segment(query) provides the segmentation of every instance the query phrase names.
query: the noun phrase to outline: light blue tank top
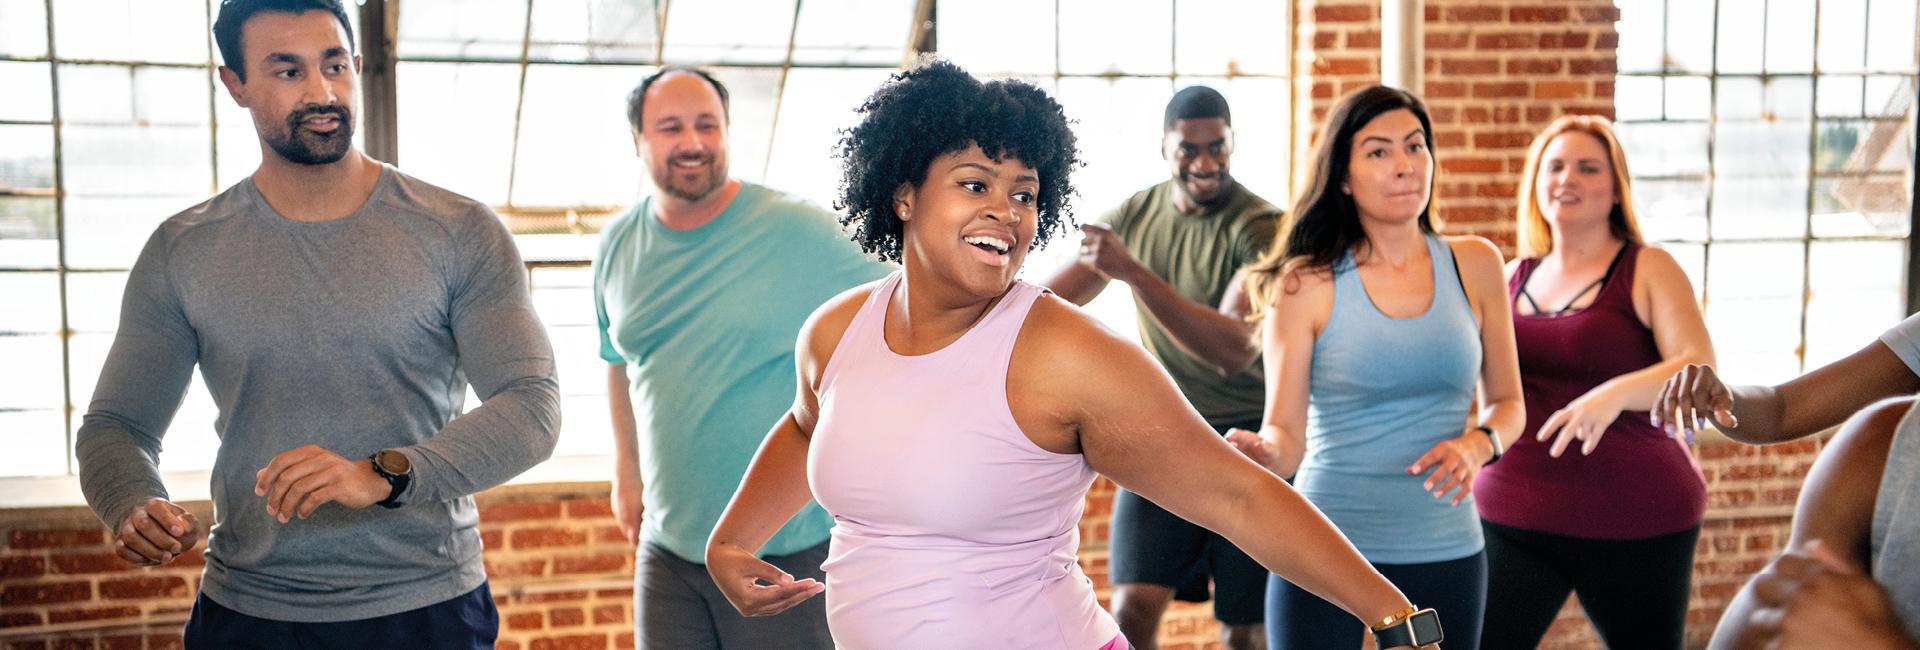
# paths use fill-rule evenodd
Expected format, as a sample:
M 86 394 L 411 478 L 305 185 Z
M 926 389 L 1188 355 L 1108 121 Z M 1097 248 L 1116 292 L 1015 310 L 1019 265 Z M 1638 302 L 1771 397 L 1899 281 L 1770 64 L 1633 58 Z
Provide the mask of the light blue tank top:
M 1314 343 L 1306 435 L 1307 451 L 1295 482 L 1296 488 L 1330 518 L 1370 562 L 1390 564 L 1428 563 L 1464 559 L 1484 547 L 1478 517 L 1471 497 L 1454 507 L 1423 489 L 1424 476 L 1409 475 L 1405 470 L 1440 441 L 1460 436 L 1466 428 L 1482 359 L 1480 332 L 1458 276 L 1451 249 L 1439 236 L 1427 235 L 1435 293 L 1426 314 L 1400 321 L 1383 315 L 1365 291 L 1350 252 L 1334 265 L 1334 304 L 1329 321 Z

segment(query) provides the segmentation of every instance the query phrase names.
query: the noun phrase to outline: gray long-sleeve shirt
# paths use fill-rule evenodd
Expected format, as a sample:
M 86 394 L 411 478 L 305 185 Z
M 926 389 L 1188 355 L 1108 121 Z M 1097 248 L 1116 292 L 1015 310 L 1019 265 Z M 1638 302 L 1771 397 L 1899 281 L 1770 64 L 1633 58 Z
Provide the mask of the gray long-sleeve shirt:
M 250 178 L 163 223 L 149 240 L 129 276 L 117 334 L 76 442 L 83 492 L 102 521 L 115 527 L 146 499 L 167 496 L 156 469 L 161 440 L 197 366 L 220 412 L 215 424 L 220 443 L 210 483 L 216 521 L 209 540 L 203 592 L 226 607 L 257 617 L 292 621 L 341 621 L 382 616 L 439 602 L 468 592 L 485 580 L 473 493 L 501 483 L 550 456 L 559 429 L 560 408 L 551 347 L 530 303 L 522 263 L 506 229 L 487 207 L 385 167 L 369 200 L 353 215 L 323 223 L 290 221 L 272 210 Z M 255 473 L 279 454 L 312 443 L 356 461 L 385 448 L 398 448 L 411 459 L 415 476 L 398 509 L 322 506 L 308 519 L 279 524 L 253 490 Z M 460 415 L 469 379 L 483 403 Z

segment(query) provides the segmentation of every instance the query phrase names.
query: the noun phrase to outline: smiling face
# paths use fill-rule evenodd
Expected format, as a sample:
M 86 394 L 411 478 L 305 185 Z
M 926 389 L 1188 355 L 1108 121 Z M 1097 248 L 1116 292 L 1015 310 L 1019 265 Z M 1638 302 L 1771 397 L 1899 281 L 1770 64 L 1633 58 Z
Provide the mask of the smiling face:
M 1596 136 L 1580 131 L 1568 131 L 1555 137 L 1543 151 L 1534 183 L 1534 195 L 1543 216 L 1550 222 L 1562 228 L 1606 222 L 1618 200 L 1617 184 L 1606 147 Z
M 1164 134 L 1163 155 L 1170 164 L 1176 186 L 1193 205 L 1200 207 L 1214 207 L 1224 199 L 1231 180 L 1228 170 L 1233 147 L 1233 131 L 1223 117 L 1176 120 L 1172 129 Z
M 1035 171 L 1019 159 L 1005 158 L 996 162 L 977 146 L 937 157 L 930 163 L 926 180 L 917 187 L 904 186 L 896 193 L 895 212 L 905 223 L 903 254 L 907 267 L 961 288 L 967 293 L 981 297 L 996 297 L 1009 289 L 1035 238 L 1040 182 Z
M 1347 176 L 1341 183 L 1341 190 L 1352 197 L 1361 218 L 1397 223 L 1414 221 L 1426 209 L 1430 197 L 1433 160 L 1420 119 L 1411 110 L 1399 109 L 1379 114 L 1354 134 Z
M 642 158 L 655 185 L 662 192 L 689 203 L 697 203 L 725 185 L 728 177 L 726 109 L 717 90 L 699 75 L 686 72 L 673 72 L 659 78 L 649 87 L 643 104 L 640 129 L 635 135 L 636 153 Z
M 323 165 L 339 161 L 351 150 L 360 60 L 352 54 L 350 39 L 333 13 L 316 9 L 298 14 L 266 10 L 247 19 L 240 32 L 247 79 L 222 66 L 220 77 L 237 103 L 250 111 L 258 135 L 268 150 L 289 162 L 306 165 Z

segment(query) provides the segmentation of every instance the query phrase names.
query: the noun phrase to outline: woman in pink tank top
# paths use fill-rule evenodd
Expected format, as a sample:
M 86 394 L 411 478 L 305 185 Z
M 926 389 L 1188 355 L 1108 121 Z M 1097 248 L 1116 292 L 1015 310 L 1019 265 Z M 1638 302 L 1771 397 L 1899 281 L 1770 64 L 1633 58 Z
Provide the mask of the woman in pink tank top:
M 1076 561 L 1081 503 L 1096 472 L 1230 538 L 1266 566 L 1385 630 L 1387 640 L 1432 620 L 1371 568 L 1324 517 L 1276 477 L 1244 458 L 1210 429 L 1143 349 L 1118 337 L 1066 302 L 1015 278 L 1029 248 L 1062 230 L 1078 151 L 1058 104 L 1033 85 L 1017 81 L 980 82 L 950 63 L 934 61 L 895 76 L 859 108 L 864 120 L 842 139 L 844 218 L 868 252 L 902 263 L 903 271 L 835 298 L 815 311 L 796 344 L 800 392 L 788 415 L 775 424 L 709 542 L 708 569 L 736 607 L 748 615 L 774 614 L 825 590 L 831 634 L 841 648 L 1032 648 L 1086 650 L 1127 647 Z M 811 497 L 835 517 L 825 585 L 791 578 L 753 555 Z
M 1711 363 L 1713 349 L 1687 277 L 1668 252 L 1641 245 L 1623 151 L 1604 117 L 1568 115 L 1553 122 L 1536 138 L 1527 158 L 1517 220 L 1520 259 L 1510 266 L 1509 286 L 1527 417 L 1526 433 L 1480 474 L 1474 489 L 1487 544 L 1490 586 L 1483 649 L 1535 648 L 1572 591 L 1610 647 L 1677 648 L 1683 646 L 1694 548 L 1705 507 L 1704 483 L 1685 443 L 1652 426 L 1648 412 L 1665 380 L 1688 363 Z

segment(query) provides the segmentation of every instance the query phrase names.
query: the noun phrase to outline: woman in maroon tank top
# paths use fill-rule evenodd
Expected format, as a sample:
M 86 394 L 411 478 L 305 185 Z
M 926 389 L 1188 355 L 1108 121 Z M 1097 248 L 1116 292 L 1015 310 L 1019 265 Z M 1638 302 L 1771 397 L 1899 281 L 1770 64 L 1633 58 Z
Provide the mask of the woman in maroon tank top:
M 1509 282 L 1528 421 L 1524 436 L 1479 475 L 1474 491 L 1487 537 L 1489 588 L 1483 648 L 1535 648 L 1572 591 L 1609 647 L 1679 648 L 1683 642 L 1693 551 L 1704 509 L 1704 482 L 1686 444 L 1650 425 L 1647 413 L 1666 378 L 1689 363 L 1711 363 L 1712 347 L 1688 278 L 1667 252 L 1643 246 L 1635 217 L 1624 154 L 1606 119 L 1592 116 L 1565 116 L 1550 124 L 1530 146 L 1518 202 L 1519 259 L 1509 266 Z

